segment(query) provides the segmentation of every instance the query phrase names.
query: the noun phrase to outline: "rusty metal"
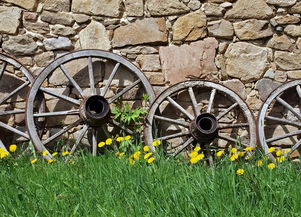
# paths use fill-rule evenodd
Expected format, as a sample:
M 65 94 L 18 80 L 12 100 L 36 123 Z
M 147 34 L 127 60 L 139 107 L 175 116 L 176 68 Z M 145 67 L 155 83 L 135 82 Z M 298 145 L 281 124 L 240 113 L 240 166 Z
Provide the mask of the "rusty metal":
M 29 136 L 26 130 L 25 124 L 17 125 L 10 122 L 9 119 L 15 117 L 18 115 L 25 116 L 25 110 L 16 108 L 16 104 L 19 103 L 18 96 L 22 98 L 21 96 L 22 94 L 24 102 L 26 99 L 27 92 L 31 86 L 34 80 L 34 78 L 29 70 L 14 58 L 6 54 L 0 53 L 0 90 L 1 94 L 0 101 L 0 131 L 1 129 L 0 148 L 6 149 L 9 144 L 18 143 L 18 139 L 22 137 L 21 141 L 29 141 Z M 38 92 L 38 96 L 33 105 L 33 109 L 43 112 L 45 108 L 44 99 L 43 95 Z M 43 127 L 44 122 L 41 118 L 36 120 L 37 130 L 40 135 L 40 131 Z M 4 129 L 10 133 L 8 134 L 3 131 Z M 6 86 L 9 89 L 5 89 Z
M 230 146 L 234 146 L 240 142 L 243 147 L 247 146 L 256 147 L 256 124 L 252 113 L 245 102 L 235 92 L 220 84 L 213 82 L 200 80 L 194 81 L 187 81 L 179 83 L 170 87 L 164 91 L 158 96 L 150 107 L 144 132 L 145 143 L 150 146 L 154 153 L 156 149 L 152 142 L 159 140 L 163 143 L 166 154 L 176 156 L 181 153 L 185 154 L 186 151 L 192 150 L 192 148 L 198 145 L 204 148 L 208 158 L 211 158 L 215 151 L 221 150 Z M 245 135 L 238 135 L 241 133 Z
M 267 98 L 261 108 L 258 117 L 258 128 L 257 128 L 259 139 L 261 146 L 265 153 L 265 154 L 269 156 L 271 160 L 275 161 L 275 152 L 270 152 L 269 149 L 271 147 L 287 149 L 291 149 L 290 152 L 286 153 L 286 156 L 296 157 L 300 156 L 301 138 L 301 114 L 300 110 L 301 88 L 301 80 L 295 80 L 284 84 L 275 89 Z
M 73 152 L 78 148 L 86 137 L 89 141 L 93 156 L 97 154 L 97 144 L 101 139 L 111 137 L 113 132 L 117 129 L 127 134 L 134 133 L 129 127 L 125 126 L 113 119 L 110 111 L 120 101 L 129 101 L 134 102 L 134 106 L 141 106 L 140 104 L 144 93 L 148 95 L 151 102 L 154 98 L 154 92 L 152 87 L 145 75 L 133 64 L 123 57 L 110 52 L 99 50 L 82 50 L 69 53 L 56 59 L 45 68 L 36 79 L 30 91 L 27 103 L 26 119 L 31 140 L 39 152 L 43 152 L 48 149 L 50 153 L 54 150 L 53 143 L 58 141 L 62 136 L 68 134 L 68 138 L 74 138 L 74 142 L 70 143 L 70 147 L 63 147 L 67 150 Z M 33 100 L 36 98 L 38 91 L 42 91 L 46 97 L 52 98 L 57 101 L 56 107 L 59 108 L 70 104 L 70 109 L 59 109 L 44 113 L 36 112 L 33 109 Z M 40 139 L 36 130 L 35 119 L 39 117 L 46 117 L 46 123 L 45 133 L 51 134 Z M 53 81 L 51 79 L 61 74 L 61 79 L 67 79 L 67 82 L 61 84 L 61 88 L 53 87 L 45 88 L 44 83 Z M 50 118 L 56 118 L 61 121 L 62 126 L 58 126 L 59 128 L 56 133 L 52 133 L 53 127 L 50 126 Z M 129 92 L 136 90 L 135 96 L 127 96 Z M 76 64 L 78 71 L 68 69 Z M 51 153 L 45 156 L 46 161 L 52 158 Z M 72 123 L 67 122 L 68 118 L 72 119 Z M 88 80 L 85 84 L 84 78 Z M 63 93 L 58 91 L 63 89 Z M 79 66 L 79 63 L 83 64 Z

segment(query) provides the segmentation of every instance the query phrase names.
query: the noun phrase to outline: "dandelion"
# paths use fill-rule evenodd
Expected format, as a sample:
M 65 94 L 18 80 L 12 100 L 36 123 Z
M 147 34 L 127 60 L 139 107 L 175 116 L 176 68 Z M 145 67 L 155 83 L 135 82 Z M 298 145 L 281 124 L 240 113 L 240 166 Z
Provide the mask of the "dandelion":
M 221 151 L 219 151 L 215 154 L 219 157 L 221 157 L 224 153 L 224 151 L 222 149 Z
M 194 157 L 190 159 L 190 162 L 191 164 L 195 164 L 199 162 L 199 159 L 196 157 Z
M 277 162 L 281 163 L 285 161 L 286 160 L 285 156 L 281 156 L 276 158 Z
M 62 155 L 62 156 L 66 156 L 70 154 L 70 152 L 66 151 L 67 152 L 63 152 Z
M 275 147 L 272 147 L 267 150 L 271 153 L 275 151 L 276 150 Z
M 238 169 L 236 172 L 237 175 L 243 175 L 245 172 L 245 170 L 243 169 Z
M 119 157 L 121 157 L 125 155 L 125 152 L 121 152 L 119 155 Z
M 99 142 L 98 147 L 100 148 L 105 146 L 107 144 L 104 142 Z
M 197 157 L 198 153 L 197 151 L 194 151 L 192 152 L 188 155 L 192 158 Z
M 287 153 L 291 152 L 291 149 L 286 149 L 288 150 L 283 150 L 283 154 L 287 154 Z
M 160 140 L 156 140 L 153 142 L 153 146 L 158 146 L 162 143 L 161 142 Z
M 18 147 L 14 144 L 12 144 L 11 146 L 10 144 L 9 151 L 11 152 L 15 152 L 17 148 Z
M 4 152 L 6 150 L 4 148 L 0 148 L 0 153 Z
M 135 160 L 131 158 L 129 159 L 130 165 L 134 165 L 135 164 Z
M 73 165 L 75 164 L 75 161 L 73 160 L 69 160 L 69 163 Z
M 36 158 L 32 160 L 31 163 L 34 164 L 39 160 Z
M 143 149 L 146 153 L 147 152 L 150 150 L 150 147 L 148 146 L 144 146 Z
M 262 160 L 258 160 L 257 162 L 257 166 L 262 166 L 263 162 Z
M 51 155 L 54 157 L 59 154 L 57 153 L 59 152 L 55 152 Z
M 150 164 L 155 160 L 155 157 L 150 157 L 152 158 L 149 158 L 147 162 Z
M 268 164 L 268 168 L 271 169 L 273 169 L 277 166 L 273 163 L 269 163 L 271 164 Z
M 278 156 L 278 157 L 282 155 L 282 151 L 281 150 L 277 150 L 276 152 L 276 156 Z
M 194 148 L 194 152 L 195 151 L 197 152 L 201 150 L 201 147 L 198 146 Z
M 48 162 L 48 164 L 50 164 L 54 162 L 54 159 L 49 159 Z
M 149 152 L 151 153 L 148 153 L 144 155 L 144 159 L 148 159 L 153 153 Z
M 107 145 L 111 145 L 113 141 L 111 138 L 108 138 L 105 143 Z
M 130 137 L 129 135 L 125 137 L 126 142 L 127 141 L 131 139 L 131 135 Z
M 5 151 L 2 151 L 0 154 L 0 158 L 2 159 L 8 157 L 9 156 L 9 152 Z
M 123 137 L 119 137 L 115 140 L 118 142 L 120 142 L 124 140 L 124 138 Z
M 140 157 L 141 153 L 142 152 L 138 151 L 133 154 L 133 158 L 136 160 L 140 160 Z
M 43 152 L 43 156 L 45 156 L 49 154 L 49 152 L 50 151 L 46 150 L 44 151 Z
M 244 152 L 238 152 L 239 157 L 244 157 L 246 153 Z
M 232 161 L 234 161 L 238 159 L 239 157 L 239 155 L 237 154 L 235 154 L 231 156 L 230 159 Z
M 245 159 L 246 160 L 250 160 L 252 158 L 250 156 L 246 156 Z
M 205 159 L 203 158 L 205 157 L 204 153 L 200 153 L 202 154 L 199 154 L 195 157 L 199 160 Z
M 251 151 L 254 150 L 254 147 L 247 147 L 243 150 L 247 151 Z
M 120 155 L 120 152 L 116 152 L 115 155 L 118 156 Z
M 237 153 L 238 151 L 238 149 L 236 148 L 232 148 L 230 151 L 230 153 Z

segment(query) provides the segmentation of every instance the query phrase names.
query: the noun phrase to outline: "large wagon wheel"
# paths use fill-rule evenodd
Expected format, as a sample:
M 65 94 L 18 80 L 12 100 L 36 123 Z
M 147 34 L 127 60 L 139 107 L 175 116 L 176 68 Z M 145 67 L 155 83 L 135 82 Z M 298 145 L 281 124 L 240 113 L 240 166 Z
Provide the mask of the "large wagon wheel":
M 39 151 L 45 153 L 46 149 L 50 153 L 44 156 L 46 160 L 52 159 L 51 151 L 58 150 L 58 146 L 59 140 L 63 135 L 66 139 L 64 148 L 73 153 L 81 143 L 89 145 L 93 155 L 97 155 L 97 145 L 104 137 L 108 138 L 114 134 L 115 130 L 121 130 L 127 134 L 132 134 L 133 132 L 130 128 L 121 124 L 112 118 L 111 111 L 118 101 L 131 103 L 135 106 L 141 106 L 142 93 L 148 94 L 151 102 L 154 98 L 154 93 L 151 85 L 143 73 L 137 67 L 121 56 L 109 52 L 98 50 L 83 50 L 72 52 L 60 57 L 47 66 L 40 74 L 32 86 L 27 104 L 27 114 L 26 119 L 30 136 L 35 146 Z M 46 104 L 49 111 L 44 113 L 34 112 L 33 107 L 33 101 L 36 97 L 39 90 L 43 91 L 46 97 Z M 40 139 L 37 132 L 34 120 L 39 117 L 46 117 L 45 135 Z M 85 138 L 90 141 L 84 142 Z M 47 83 L 48 88 L 44 87 Z
M 291 155 L 291 157 L 298 157 L 300 153 L 301 140 L 300 135 L 301 137 L 301 110 L 300 112 L 301 106 L 300 102 L 301 96 L 301 80 L 296 80 L 282 85 L 273 91 L 264 103 L 259 113 L 258 120 L 258 132 L 260 143 L 265 153 L 273 160 L 275 160 L 275 152 L 271 153 L 269 150 L 270 147 L 280 148 L 290 150 L 286 155 Z
M 218 150 L 223 150 L 230 146 L 234 147 L 238 141 L 244 146 L 256 147 L 256 125 L 252 114 L 245 102 L 235 93 L 231 90 L 222 85 L 213 82 L 205 81 L 187 81 L 175 85 L 169 88 L 156 98 L 151 107 L 147 119 L 147 125 L 144 132 L 146 144 L 155 152 L 154 141 L 159 140 L 165 143 L 165 153 L 174 157 L 181 153 L 185 154 L 195 146 L 199 145 L 206 150 L 208 157 L 212 158 L 213 153 Z
M 13 143 L 24 142 L 29 140 L 29 136 L 26 129 L 25 124 L 25 102 L 31 85 L 34 79 L 29 70 L 16 60 L 13 58 L 5 54 L 0 54 L 0 122 L 0 128 L 1 132 L 0 139 L 0 148 L 4 148 L 6 151 L 6 146 Z M 36 101 L 33 106 L 34 110 L 40 109 L 42 112 L 44 108 L 43 100 L 43 96 L 39 93 Z M 43 127 L 42 119 L 36 120 L 38 131 Z

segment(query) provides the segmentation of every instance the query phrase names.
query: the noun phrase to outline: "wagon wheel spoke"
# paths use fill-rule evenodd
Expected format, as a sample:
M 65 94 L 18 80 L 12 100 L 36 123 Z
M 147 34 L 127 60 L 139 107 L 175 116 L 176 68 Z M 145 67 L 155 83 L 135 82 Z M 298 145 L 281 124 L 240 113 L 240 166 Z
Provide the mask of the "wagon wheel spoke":
M 134 132 L 126 127 L 122 125 L 122 124 L 117 121 L 113 119 L 108 121 L 110 122 L 108 123 L 110 123 L 116 127 L 117 127 L 122 130 L 128 133 L 128 134 L 132 134 L 130 135 L 134 134 Z
M 238 123 L 236 124 L 227 124 L 219 125 L 219 129 L 223 129 L 236 128 L 249 127 L 249 124 L 247 123 Z
M 188 90 L 190 97 L 193 107 L 196 118 L 199 114 L 200 116 L 200 109 L 197 103 L 195 95 L 192 87 L 189 87 Z
M 294 126 L 299 127 L 301 127 L 301 123 L 300 122 L 285 120 L 287 119 L 279 118 L 267 115 L 265 118 L 268 120 L 274 121 L 280 123 Z
M 301 134 L 301 130 L 297 130 L 299 131 L 293 131 L 295 132 L 288 133 L 284 135 L 279 136 L 272 138 L 266 140 L 267 143 L 269 143 L 284 139 L 290 137 L 295 136 Z
M 94 78 L 93 66 L 92 57 L 90 57 L 92 56 L 88 57 L 88 66 L 89 80 L 90 84 L 91 94 L 95 95 L 96 93 L 95 83 Z
M 169 135 L 157 138 L 157 140 L 158 140 L 162 141 L 171 139 L 185 136 L 189 135 L 191 133 L 188 131 L 184 132 L 182 132 Z
M 132 89 L 142 81 L 139 79 L 137 80 L 133 83 L 127 87 L 125 88 L 114 96 L 109 99 L 108 100 L 109 103 L 112 103 L 117 99 L 123 95 L 127 92 L 131 90 Z
M 2 77 L 6 68 L 7 64 L 7 62 L 3 62 L 2 68 L 0 70 L 0 81 Z
M 299 148 L 301 144 L 301 140 L 299 140 L 291 149 L 290 153 L 292 153 L 296 150 L 299 149 Z
M 224 111 L 217 116 L 216 119 L 219 120 L 227 114 L 236 107 L 238 106 L 238 103 L 235 103 L 232 105 Z
M 195 138 L 191 137 L 183 143 L 173 154 L 172 156 L 175 157 L 190 145 L 194 140 L 194 139 Z
M 97 152 L 97 131 L 94 127 L 92 130 L 92 155 L 95 156 L 96 156 Z
M 170 123 L 175 124 L 186 127 L 187 129 L 190 125 L 188 122 L 180 120 L 173 119 L 157 115 L 155 115 L 154 118 L 158 120 L 164 121 Z
M 73 115 L 79 115 L 79 110 L 69 110 L 67 111 L 63 111 L 53 112 L 37 113 L 32 116 L 36 117 L 43 117 L 58 116 Z
M 84 95 L 83 91 L 79 85 L 73 78 L 72 76 L 64 66 L 65 65 L 60 65 L 60 68 L 64 74 L 76 89 L 80 95 L 82 99 L 83 97 L 84 99 Z
M 7 150 L 1 139 L 0 140 L 0 148 L 4 149 L 6 152 Z
M 166 99 L 176 108 L 189 118 L 191 120 L 192 120 L 195 118 L 188 112 L 180 105 L 174 100 L 173 100 L 169 95 Z
M 294 110 L 294 108 L 281 98 L 279 97 L 277 97 L 276 100 L 286 108 L 290 111 L 301 121 L 301 116 L 298 112 Z
M 25 113 L 25 110 L 10 110 L 8 111 L 0 112 L 0 116 L 11 115 L 16 114 L 20 114 Z
M 216 93 L 217 92 L 216 89 L 212 89 L 209 100 L 207 111 L 207 113 L 210 113 L 212 109 L 213 104 Z
M 219 134 L 218 137 L 220 139 L 230 142 L 236 143 L 237 141 L 237 140 L 229 136 L 227 136 Z
M 0 104 L 4 103 L 6 101 L 14 95 L 29 85 L 31 83 L 28 81 L 24 83 L 13 91 L 8 95 L 1 99 L 0 100 Z
M 85 126 L 81 129 L 80 134 L 77 139 L 70 152 L 72 154 L 73 154 L 83 138 L 86 133 L 88 129 L 88 125 L 83 125 Z
M 111 84 L 113 80 L 113 79 L 117 72 L 119 68 L 120 64 L 121 63 L 117 63 L 114 67 L 114 68 L 111 74 L 110 75 L 108 80 L 105 86 L 101 92 L 101 96 L 105 96 L 109 88 L 109 87 Z
M 76 105 L 80 105 L 80 101 L 70 97 L 60 94 L 57 93 L 46 88 L 42 88 L 42 87 L 39 89 L 48 94 L 59 98 L 74 104 Z
M 300 99 L 301 97 L 301 89 L 300 85 L 297 85 L 296 90 L 299 97 Z
M 23 137 L 29 139 L 29 136 L 25 133 L 15 128 L 3 123 L 3 122 L 0 121 L 0 127 L 4 128 Z

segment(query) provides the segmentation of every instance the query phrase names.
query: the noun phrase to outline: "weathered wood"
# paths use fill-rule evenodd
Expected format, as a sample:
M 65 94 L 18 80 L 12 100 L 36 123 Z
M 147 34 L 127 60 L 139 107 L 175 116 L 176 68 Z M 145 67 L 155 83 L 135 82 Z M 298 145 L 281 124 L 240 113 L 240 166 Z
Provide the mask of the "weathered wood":
M 88 125 L 84 125 L 84 126 L 81 130 L 80 134 L 77 139 L 70 152 L 72 154 L 73 154 L 81 141 L 86 133 L 88 129 Z
M 194 120 L 194 117 L 180 105 L 169 96 L 166 98 L 166 99 L 176 108 L 189 118 L 190 120 Z
M 88 57 L 88 68 L 89 78 L 91 93 L 93 95 L 97 94 L 96 93 L 95 83 L 94 78 L 93 66 L 92 57 Z
M 73 115 L 79 115 L 79 111 L 77 110 L 70 110 L 68 111 L 64 111 L 54 112 L 38 113 L 37 113 L 32 116 L 37 117 L 42 117 L 57 116 Z
M 1 99 L 0 100 L 0 104 L 4 103 L 5 102 L 14 95 L 20 91 L 24 88 L 28 86 L 30 83 L 29 81 L 28 81 L 24 83 L 20 86 L 14 90 L 8 95 Z
M 113 79 L 117 72 L 119 68 L 120 64 L 121 63 L 116 63 L 116 65 L 115 65 L 113 70 L 109 77 L 107 82 L 105 86 L 102 90 L 101 92 L 101 96 L 103 96 L 103 98 L 106 94 L 113 80 Z
M 190 145 L 194 140 L 194 139 L 195 138 L 191 137 L 183 143 L 172 155 L 174 157 L 175 157 Z
M 199 114 L 200 116 L 200 109 L 197 103 L 195 95 L 193 91 L 193 88 L 191 87 L 189 87 L 188 90 L 192 104 L 194 110 L 195 116 L 196 118 Z
M 172 119 L 157 115 L 154 116 L 155 119 L 164 121 L 174 124 L 180 125 L 186 127 L 187 129 L 190 125 L 188 122 L 180 120 Z
M 141 82 L 141 80 L 139 79 L 137 80 L 133 83 L 125 88 L 114 96 L 108 99 L 108 102 L 111 103 L 112 103 L 117 99 L 133 88 Z
M 84 98 L 84 94 L 82 89 L 81 88 L 78 84 L 73 78 L 66 68 L 65 69 L 64 65 L 60 65 L 60 68 L 64 74 L 75 88 L 78 92 L 82 98 Z
M 217 89 L 212 89 L 209 100 L 207 111 L 207 113 L 210 113 L 212 109 L 214 101 L 215 96 L 217 91 L 215 90 Z

